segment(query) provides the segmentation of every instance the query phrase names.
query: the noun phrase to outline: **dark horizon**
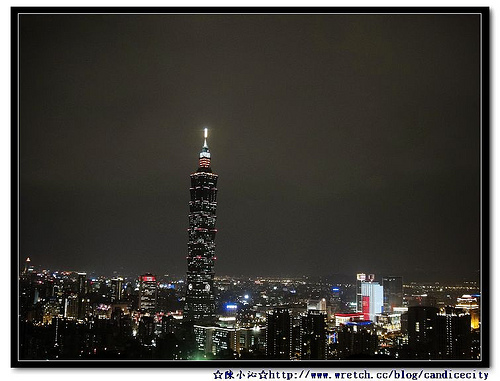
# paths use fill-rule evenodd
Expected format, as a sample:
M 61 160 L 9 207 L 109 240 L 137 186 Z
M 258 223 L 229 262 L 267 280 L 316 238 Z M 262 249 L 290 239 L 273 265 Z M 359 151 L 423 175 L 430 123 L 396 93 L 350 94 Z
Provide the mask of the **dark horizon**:
M 477 280 L 480 267 L 480 125 L 480 28 L 478 15 L 20 15 L 20 235 L 20 260 L 29 257 L 41 266 L 110 273 L 121 268 L 126 272 L 186 273 L 189 174 L 195 171 L 203 139 L 202 129 L 208 126 L 213 171 L 219 175 L 215 274 L 314 275 L 373 273 L 447 282 L 462 279 Z

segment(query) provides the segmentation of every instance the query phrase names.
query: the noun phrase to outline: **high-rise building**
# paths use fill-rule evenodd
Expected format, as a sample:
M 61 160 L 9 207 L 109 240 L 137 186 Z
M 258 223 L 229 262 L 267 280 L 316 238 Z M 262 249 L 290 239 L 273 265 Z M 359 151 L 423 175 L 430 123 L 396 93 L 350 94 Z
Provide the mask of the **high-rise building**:
M 31 260 L 28 257 L 25 262 L 24 268 L 20 275 L 19 280 L 20 304 L 20 311 L 22 316 L 26 316 L 27 313 L 33 306 L 37 302 L 38 296 L 35 297 L 34 277 L 35 278 L 37 274 L 33 272 L 33 269 L 30 265 Z
M 410 359 L 472 359 L 471 344 L 471 316 L 462 309 L 450 307 L 446 307 L 440 312 L 438 308 L 426 306 L 412 306 L 408 308 L 408 343 Z
M 155 329 L 156 323 L 155 325 L 154 317 L 149 315 L 145 315 L 140 318 L 138 330 L 137 335 L 141 343 L 145 345 L 151 345 L 155 338 Z
M 235 352 L 238 354 L 252 353 L 259 354 L 264 352 L 265 348 L 265 341 L 266 331 L 265 327 L 255 326 L 251 328 L 210 326 L 206 325 L 194 325 L 193 328 L 195 338 L 199 352 L 206 354 L 219 355 L 224 352 L 230 354 Z
M 356 312 L 363 312 L 363 304 L 362 285 L 363 283 L 368 282 L 370 283 L 374 281 L 376 275 L 372 274 L 367 275 L 363 273 L 358 273 L 356 277 Z
M 64 307 L 64 317 L 69 318 L 78 318 L 78 310 L 79 302 L 78 304 L 79 299 L 78 295 L 72 294 L 71 294 L 66 297 Z
M 437 344 L 436 336 L 437 332 L 436 327 L 436 323 L 437 315 L 439 311 L 438 308 L 429 306 L 412 306 L 408 308 L 407 317 L 408 346 L 411 359 L 429 359 L 436 358 Z
M 461 297 L 457 298 L 457 302 L 456 307 L 464 310 L 471 315 L 471 329 L 478 329 L 480 326 L 480 316 L 479 299 L 479 295 L 464 295 Z
M 436 323 L 437 339 L 437 352 L 438 358 L 445 359 L 471 359 L 471 315 L 460 308 L 446 307 L 444 311 L 438 314 Z
M 266 354 L 267 358 L 276 359 L 290 359 L 292 352 L 292 318 L 291 311 L 286 308 L 275 308 L 274 310 L 267 313 L 266 340 Z
M 112 279 L 111 280 L 111 287 L 112 291 L 111 298 L 111 302 L 114 303 L 121 301 L 123 297 L 123 278 L 121 277 L 117 277 Z
M 87 295 L 87 273 L 78 273 L 78 288 L 77 292 L 78 298 L 78 319 L 84 320 L 86 316 L 88 308 Z
M 326 336 L 326 312 L 324 311 L 310 309 L 306 315 L 301 316 L 300 333 L 300 344 L 301 352 L 300 350 L 301 359 L 326 359 L 326 351 L 327 347 Z
M 150 273 L 140 276 L 139 295 L 139 309 L 145 312 L 151 312 L 156 309 L 157 293 L 157 284 L 156 277 Z
M 239 354 L 244 353 L 264 354 L 266 344 L 265 340 L 266 336 L 266 327 L 255 326 L 251 328 L 240 328 L 236 329 L 236 350 Z
M 334 343 L 333 347 L 334 349 L 333 358 L 341 359 L 350 358 L 356 358 L 356 356 L 373 356 L 377 350 L 378 344 L 378 340 L 374 324 L 370 321 L 350 321 L 338 328 L 337 332 L 333 341 Z
M 78 293 L 82 295 L 86 294 L 87 292 L 87 274 L 82 272 L 83 273 L 78 273 Z
M 199 324 L 213 324 L 215 320 L 215 308 L 214 285 L 215 239 L 216 231 L 217 183 L 218 175 L 212 172 L 211 166 L 211 155 L 207 143 L 207 129 L 205 129 L 205 141 L 199 156 L 199 166 L 196 172 L 191 174 L 190 200 L 189 205 L 190 210 L 188 236 L 189 237 L 187 263 L 188 267 L 186 281 L 186 293 L 184 311 L 184 319 Z
M 382 278 L 382 282 L 384 298 L 384 312 L 388 313 L 392 313 L 395 307 L 402 307 L 403 303 L 403 282 L 401 276 L 386 276 Z
M 362 311 L 364 315 L 364 319 L 367 320 L 375 321 L 376 314 L 381 314 L 383 311 L 383 287 L 377 282 L 362 282 L 361 286 L 362 290 Z
M 234 352 L 236 347 L 236 328 L 229 328 L 204 325 L 194 325 L 194 334 L 198 350 L 206 354 L 211 353 L 214 355 L 218 355 L 225 352 Z
M 337 286 L 335 286 L 331 288 L 330 302 L 332 313 L 340 313 L 343 309 L 343 307 L 341 297 L 341 288 Z
M 356 312 L 362 312 L 363 308 L 362 301 L 362 294 L 361 285 L 366 279 L 366 274 L 362 273 L 358 273 L 356 279 Z

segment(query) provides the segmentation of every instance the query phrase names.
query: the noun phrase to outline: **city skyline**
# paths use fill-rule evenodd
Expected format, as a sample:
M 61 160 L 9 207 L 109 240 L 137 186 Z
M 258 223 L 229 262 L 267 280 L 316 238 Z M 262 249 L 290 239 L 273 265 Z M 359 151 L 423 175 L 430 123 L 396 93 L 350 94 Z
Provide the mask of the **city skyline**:
M 475 280 L 479 277 L 480 83 L 478 15 L 303 15 L 293 20 L 284 15 L 227 16 L 221 15 L 24 15 L 20 17 L 21 85 L 21 223 L 20 260 L 30 257 L 44 266 L 91 270 L 182 274 L 185 268 L 188 191 L 186 173 L 190 173 L 202 128 L 209 127 L 217 171 L 223 177 L 220 197 L 217 274 L 306 275 L 353 274 L 365 268 L 376 274 L 414 276 L 416 280 Z
M 35 271 L 28 260 L 20 275 L 20 360 L 96 360 L 100 359 L 183 360 L 217 359 L 234 360 L 331 360 L 335 361 L 368 359 L 377 360 L 484 360 L 485 347 L 481 340 L 481 333 L 485 334 L 481 316 L 482 297 L 477 281 L 453 286 L 419 284 L 414 282 L 403 285 L 400 277 L 383 278 L 381 287 L 374 274 L 357 274 L 356 279 L 361 282 L 362 306 L 358 302 L 358 284 L 343 284 L 311 279 L 264 278 L 256 279 L 231 277 L 214 279 L 215 319 L 206 320 L 202 314 L 208 310 L 189 307 L 187 282 L 177 279 L 161 279 L 152 274 L 143 274 L 138 278 L 106 277 L 93 278 L 84 273 L 69 272 Z M 377 297 L 372 288 L 385 289 Z

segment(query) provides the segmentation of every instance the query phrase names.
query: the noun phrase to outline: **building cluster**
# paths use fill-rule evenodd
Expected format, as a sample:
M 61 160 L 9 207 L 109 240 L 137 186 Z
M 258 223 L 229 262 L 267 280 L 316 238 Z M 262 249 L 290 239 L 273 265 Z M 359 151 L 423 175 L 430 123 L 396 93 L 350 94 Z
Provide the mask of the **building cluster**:
M 168 350 L 162 349 L 164 353 L 158 356 L 173 358 L 180 357 L 178 347 L 170 348 L 172 338 L 164 342 L 172 332 L 170 320 L 182 316 L 182 305 L 179 300 L 178 291 L 182 284 L 159 280 L 153 274 L 145 274 L 138 277 L 128 278 L 119 276 L 109 277 L 89 277 L 86 273 L 72 271 L 54 272 L 47 270 L 35 270 L 28 259 L 19 279 L 20 305 L 20 358 L 31 359 L 90 359 L 113 358 L 152 358 L 157 345 L 164 345 Z
M 211 155 L 207 145 L 205 132 L 205 141 L 200 154 L 198 169 L 191 176 L 189 211 L 187 270 L 184 279 L 161 277 L 149 273 L 134 277 L 89 277 L 86 273 L 70 271 L 61 272 L 35 271 L 28 257 L 20 274 L 20 359 L 277 359 L 282 360 L 373 359 L 480 359 L 480 298 L 476 283 L 455 286 L 404 284 L 401 276 L 384 276 L 377 280 L 374 274 L 358 273 L 353 283 L 338 283 L 314 278 L 256 278 L 214 277 L 217 194 L 217 175 L 211 170 Z
M 402 284 L 401 277 L 384 277 L 378 282 L 371 276 L 361 280 L 359 274 L 352 283 L 336 283 L 314 278 L 252 278 L 214 277 L 214 320 L 209 323 L 190 319 L 183 313 L 187 292 L 186 279 L 145 274 L 135 277 L 93 277 L 81 272 L 54 272 L 35 269 L 27 265 L 20 275 L 21 358 L 32 359 L 300 359 L 479 359 L 480 301 L 476 285 L 456 286 Z

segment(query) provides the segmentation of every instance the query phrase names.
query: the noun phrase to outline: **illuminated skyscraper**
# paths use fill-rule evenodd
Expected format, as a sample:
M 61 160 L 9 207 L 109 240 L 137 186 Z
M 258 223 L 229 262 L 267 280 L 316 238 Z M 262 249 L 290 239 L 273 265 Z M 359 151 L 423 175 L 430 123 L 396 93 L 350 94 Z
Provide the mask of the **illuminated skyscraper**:
M 112 289 L 111 302 L 114 303 L 121 301 L 123 296 L 123 278 L 121 277 L 118 277 L 111 279 L 111 287 Z
M 66 298 L 64 305 L 64 317 L 69 318 L 77 318 L 78 316 L 78 296 L 74 294 L 69 294 Z
M 188 267 L 186 281 L 186 297 L 184 309 L 184 319 L 199 324 L 213 324 L 215 320 L 214 276 L 215 248 L 214 242 L 217 229 L 215 229 L 217 200 L 217 174 L 213 173 L 210 166 L 211 158 L 207 143 L 207 129 L 205 129 L 205 141 L 199 156 L 199 166 L 197 171 L 191 174 L 189 227 L 188 232 L 188 252 L 187 261 Z
M 375 315 L 383 312 L 383 287 L 377 282 L 364 282 L 361 284 L 362 288 L 362 302 L 364 318 L 366 320 L 370 320 L 375 321 Z
M 139 295 L 139 309 L 145 312 L 150 312 L 156 310 L 157 292 L 157 284 L 156 277 L 150 273 L 140 276 Z
M 88 304 L 87 297 L 87 273 L 78 273 L 78 294 L 77 292 L 78 298 L 78 318 L 84 320 L 87 314 Z
M 464 295 L 461 297 L 457 298 L 457 302 L 456 307 L 464 310 L 471 315 L 471 329 L 478 329 L 480 326 L 480 318 L 479 299 L 479 295 Z
M 356 286 L 356 312 L 362 312 L 363 310 L 363 301 L 362 288 L 362 284 L 366 282 L 373 282 L 375 278 L 375 274 L 371 274 L 367 275 L 363 273 L 358 273 L 357 275 Z

